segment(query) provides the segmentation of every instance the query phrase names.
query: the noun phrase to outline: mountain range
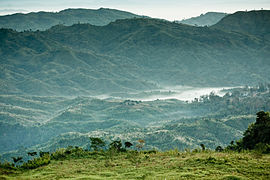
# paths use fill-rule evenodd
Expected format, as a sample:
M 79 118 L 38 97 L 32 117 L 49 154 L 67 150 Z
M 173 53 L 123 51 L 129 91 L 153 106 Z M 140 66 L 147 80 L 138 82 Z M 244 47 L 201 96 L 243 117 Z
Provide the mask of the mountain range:
M 60 23 L 46 30 L 33 31 L 29 30 L 20 32 L 12 29 L 0 29 L 0 148 L 0 152 L 29 148 L 47 151 L 68 145 L 87 146 L 89 136 L 98 136 L 107 139 L 119 139 L 136 141 L 139 137 L 148 141 L 147 148 L 158 148 L 164 150 L 175 147 L 180 149 L 197 147 L 199 143 L 204 143 L 207 147 L 214 148 L 218 145 L 224 146 L 234 139 L 240 138 L 241 134 L 254 119 L 254 114 L 260 110 L 269 110 L 269 88 L 263 88 L 253 89 L 248 87 L 263 82 L 269 82 L 270 78 L 267 73 L 270 67 L 270 42 L 267 37 L 269 33 L 269 11 L 252 11 L 250 12 L 239 12 L 226 16 L 215 25 L 208 27 L 197 27 L 164 20 L 140 17 L 136 18 L 107 21 L 103 26 L 86 23 L 79 23 L 68 26 Z M 190 103 L 176 100 L 158 100 L 146 102 L 131 100 L 124 97 L 133 97 L 137 94 L 151 95 L 155 93 L 166 94 L 171 94 L 170 87 L 180 86 L 199 87 L 228 87 L 248 85 L 246 89 L 236 93 L 227 93 L 223 98 L 213 95 L 205 96 Z M 112 98 L 111 94 L 116 94 L 119 98 Z
M 0 40 L 1 82 L 1 94 L 62 95 L 92 95 L 119 92 L 146 90 L 175 85 L 202 86 L 236 86 L 249 84 L 253 85 L 259 82 L 269 82 L 270 77 L 265 75 L 270 65 L 270 49 L 269 42 L 255 34 L 247 34 L 241 31 L 237 32 L 224 29 L 217 26 L 209 27 L 195 27 L 156 19 L 144 18 L 117 20 L 105 26 L 96 26 L 88 24 L 76 24 L 71 26 L 57 25 L 45 31 L 27 32 L 17 32 L 13 30 L 0 29 Z M 225 17 L 224 21 L 238 15 L 237 13 Z M 258 14 L 257 12 L 249 12 L 247 16 L 251 13 Z M 263 26 L 268 27 L 267 21 Z

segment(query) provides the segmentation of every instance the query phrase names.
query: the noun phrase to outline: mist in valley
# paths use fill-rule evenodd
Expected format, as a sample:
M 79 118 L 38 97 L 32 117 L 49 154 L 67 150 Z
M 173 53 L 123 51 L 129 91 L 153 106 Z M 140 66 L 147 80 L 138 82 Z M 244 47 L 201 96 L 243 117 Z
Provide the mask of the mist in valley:
M 122 99 L 127 99 L 139 101 L 148 101 L 163 100 L 174 99 L 182 101 L 186 101 L 190 102 L 194 100 L 195 98 L 199 99 L 199 98 L 204 95 L 208 95 L 211 93 L 215 93 L 213 94 L 223 97 L 226 93 L 225 89 L 226 90 L 236 88 L 240 88 L 238 87 L 199 87 L 179 86 L 174 86 L 176 87 L 168 86 L 170 87 L 165 87 L 161 89 L 152 90 L 148 91 L 144 91 L 135 93 L 114 93 L 110 95 L 105 95 L 95 96 L 96 98 L 107 99 L 111 98 Z
M 0 16 L 0 147 L 1 159 L 10 161 L 12 156 L 24 156 L 27 151 L 52 151 L 70 146 L 77 146 L 90 151 L 89 137 L 102 137 L 107 144 L 113 140 L 136 142 L 140 139 L 145 141 L 144 150 L 155 149 L 164 151 L 175 148 L 181 150 L 198 148 L 203 143 L 208 149 L 214 149 L 218 146 L 224 147 L 234 140 L 241 138 L 248 125 L 255 121 L 257 111 L 270 111 L 270 77 L 267 73 L 270 67 L 269 59 L 270 55 L 270 11 L 266 10 L 230 12 L 230 14 L 217 12 L 206 13 L 190 19 L 170 21 L 110 8 L 88 9 L 74 8 L 53 12 L 42 12 L 7 15 Z

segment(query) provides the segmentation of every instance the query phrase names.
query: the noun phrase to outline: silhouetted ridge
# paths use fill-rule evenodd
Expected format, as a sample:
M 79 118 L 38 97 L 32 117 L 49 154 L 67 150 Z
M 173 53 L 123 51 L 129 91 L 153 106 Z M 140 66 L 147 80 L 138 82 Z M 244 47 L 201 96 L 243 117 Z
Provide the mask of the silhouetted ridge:
M 52 12 L 34 12 L 26 14 L 17 13 L 12 15 L 0 16 L 0 27 L 7 28 L 11 28 L 19 31 L 30 30 L 44 30 L 48 29 L 53 26 L 59 24 L 63 24 L 69 26 L 73 24 L 80 23 L 87 23 L 95 25 L 102 26 L 107 24 L 118 19 L 124 19 L 128 18 L 141 17 L 139 16 L 128 12 L 112 9 L 108 9 L 102 8 L 97 10 L 85 9 L 67 9 L 56 13 Z

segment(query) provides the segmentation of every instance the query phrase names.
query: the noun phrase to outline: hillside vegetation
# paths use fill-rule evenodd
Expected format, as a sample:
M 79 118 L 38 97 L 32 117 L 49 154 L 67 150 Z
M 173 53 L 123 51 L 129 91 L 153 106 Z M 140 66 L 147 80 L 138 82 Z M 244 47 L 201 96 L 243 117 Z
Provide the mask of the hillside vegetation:
M 79 23 L 87 23 L 100 26 L 109 24 L 109 23 L 114 21 L 118 19 L 125 19 L 130 18 L 141 17 L 139 16 L 128 12 L 112 9 L 101 8 L 96 10 L 88 9 L 66 9 L 59 12 L 42 12 L 22 14 L 20 13 L 10 15 L 0 16 L 0 28 L 8 28 L 13 29 L 18 31 L 33 30 L 33 31 L 40 30 L 45 30 L 51 28 L 51 27 L 59 24 L 63 24 L 68 26 Z
M 255 113 L 262 110 L 270 111 L 269 87 L 261 85 L 260 87 L 252 88 L 242 88 L 231 90 L 223 97 L 219 97 L 213 93 L 194 100 L 193 102 L 185 102 L 177 100 L 160 100 L 145 102 L 140 101 L 108 99 L 104 100 L 86 97 L 80 97 L 72 99 L 52 97 L 12 96 L 1 96 L 2 107 L 0 115 L 1 134 L 0 147 L 2 155 L 2 160 L 9 160 L 13 156 L 25 156 L 27 151 L 51 151 L 71 145 L 85 148 L 89 148 L 89 136 L 103 137 L 106 142 L 119 138 L 126 141 L 134 141 L 139 138 L 143 139 L 147 142 L 145 148 L 150 149 L 168 150 L 174 148 L 181 150 L 188 148 L 197 148 L 201 143 L 205 144 L 208 148 L 214 149 L 218 146 L 225 146 L 232 141 L 241 138 L 244 131 L 250 123 L 254 122 L 256 118 Z
M 70 26 L 58 25 L 46 31 L 34 32 L 18 32 L 1 28 L 0 33 L 1 90 L 0 94 L 22 94 L 47 96 L 52 95 L 65 96 L 92 95 L 125 92 L 134 92 L 142 90 L 152 90 L 168 86 L 183 85 L 202 87 L 217 86 L 256 85 L 260 82 L 269 82 L 269 76 L 265 75 L 270 65 L 269 57 L 270 55 L 269 42 L 257 37 L 239 32 L 229 32 L 215 28 L 201 27 L 196 27 L 154 19 L 139 18 L 141 19 L 130 19 L 118 20 L 105 26 L 95 26 L 88 24 L 78 24 Z M 254 21 L 254 28 L 258 27 Z

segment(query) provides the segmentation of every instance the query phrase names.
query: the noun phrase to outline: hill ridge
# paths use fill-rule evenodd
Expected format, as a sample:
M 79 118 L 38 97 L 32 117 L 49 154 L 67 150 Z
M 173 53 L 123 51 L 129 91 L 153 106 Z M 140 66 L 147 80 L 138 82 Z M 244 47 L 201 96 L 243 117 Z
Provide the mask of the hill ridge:
M 157 19 L 143 18 L 131 19 L 118 20 L 105 26 L 96 26 L 88 24 L 77 24 L 70 26 L 57 25 L 45 31 L 29 32 L 18 32 L 4 29 L 0 29 L 0 38 L 2 42 L 0 46 L 0 59 L 4 69 L 1 73 L 4 85 L 10 88 L 1 89 L 1 93 L 11 92 L 9 93 L 19 92 L 34 95 L 46 95 L 59 94 L 62 90 L 64 95 L 85 95 L 121 92 L 128 90 L 147 90 L 168 85 L 211 86 L 228 86 L 243 85 L 251 83 L 256 85 L 258 81 L 270 81 L 263 73 L 268 67 L 269 43 L 258 37 L 251 36 L 241 33 L 235 33 L 215 28 L 190 26 Z M 64 85 L 67 89 L 63 90 L 60 85 Z M 43 87 L 42 90 L 30 87 Z
M 48 29 L 53 26 L 58 24 L 62 24 L 71 25 L 79 22 L 82 23 L 87 23 L 95 25 L 102 26 L 107 24 L 118 19 L 132 18 L 137 17 L 142 17 L 132 13 L 120 10 L 106 8 L 94 9 L 75 8 L 66 9 L 58 12 L 48 12 L 44 11 L 36 12 L 31 12 L 26 14 L 18 13 L 10 15 L 0 16 L 0 28 L 10 28 L 14 29 L 18 31 L 33 30 L 44 30 Z

